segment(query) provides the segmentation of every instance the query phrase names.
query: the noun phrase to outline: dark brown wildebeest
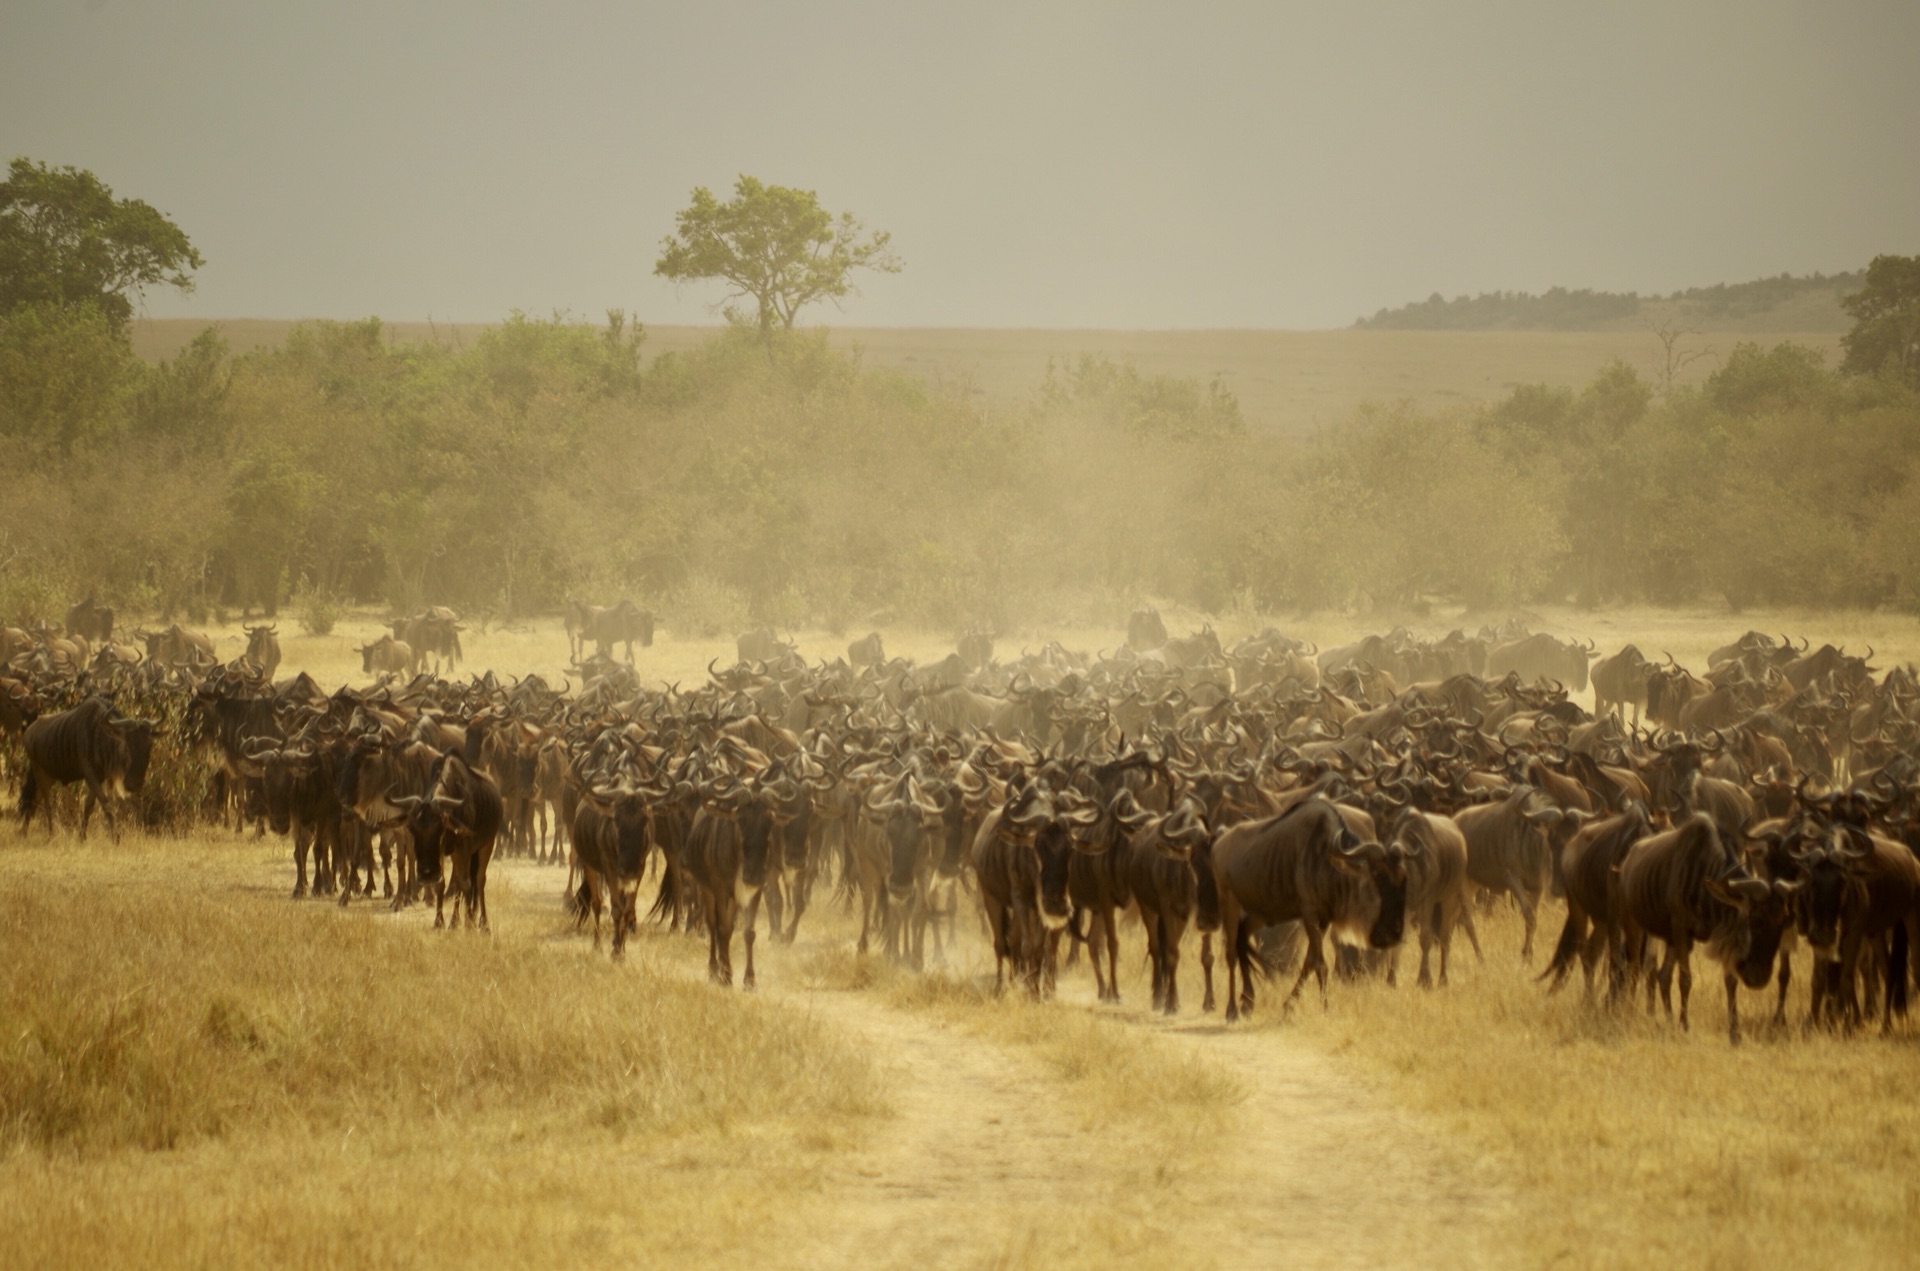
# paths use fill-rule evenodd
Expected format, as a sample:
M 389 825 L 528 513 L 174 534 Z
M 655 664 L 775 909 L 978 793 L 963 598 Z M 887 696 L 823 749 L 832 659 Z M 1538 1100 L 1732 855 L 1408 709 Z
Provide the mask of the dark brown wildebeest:
M 1071 794 L 1048 791 L 1035 782 L 1009 794 L 1007 803 L 984 817 L 972 847 L 972 859 L 996 955 L 996 991 L 1006 985 L 1008 963 L 1036 998 L 1052 992 L 1059 936 L 1072 917 L 1068 892 L 1069 852 L 1082 849 L 1074 833 L 1096 822 L 1100 811 Z
M 1808 1026 L 1820 1023 L 1856 1026 L 1862 1017 L 1856 982 L 1862 971 L 1886 971 L 1889 978 L 1882 1025 L 1889 1028 L 1892 1014 L 1905 1009 L 1908 952 L 1920 894 L 1920 865 L 1906 846 L 1857 826 L 1829 821 L 1824 812 L 1805 818 L 1786 833 L 1784 846 L 1802 881 L 1799 922 L 1814 952 Z M 1780 835 L 1762 835 L 1771 842 Z
M 335 858 L 340 888 L 339 903 L 344 907 L 356 891 L 356 871 L 365 866 L 366 876 L 363 894 L 370 898 L 374 895 L 374 863 L 368 833 L 362 832 L 378 826 L 389 831 L 408 829 L 405 806 L 397 801 L 404 797 L 424 798 L 429 791 L 441 752 L 421 742 L 392 742 L 375 734 L 356 738 L 345 750 L 336 767 L 336 800 L 342 813 L 341 842 Z M 397 911 L 413 897 L 415 854 L 401 846 L 399 888 L 393 886 L 391 844 L 383 833 L 382 886 Z
M 435 928 L 447 926 L 443 903 L 450 889 L 456 897 L 455 925 L 464 904 L 466 926 L 489 930 L 486 894 L 488 869 L 502 820 L 502 805 L 491 778 L 468 767 L 459 754 L 445 754 L 436 761 L 424 796 L 396 795 L 390 800 L 403 814 L 412 844 L 415 873 L 421 885 L 429 889 L 435 902 Z
M 1177 974 L 1181 942 L 1188 923 L 1197 919 L 1202 935 L 1202 959 L 1205 988 L 1203 1010 L 1213 1010 L 1212 934 L 1219 926 L 1218 892 L 1210 852 L 1212 835 L 1204 819 L 1204 811 L 1195 800 L 1186 799 L 1171 813 L 1144 826 L 1133 834 L 1126 851 L 1128 891 L 1145 925 L 1152 973 L 1152 1008 L 1170 1015 L 1179 1013 Z
M 411 675 L 418 669 L 418 659 L 411 646 L 387 634 L 371 644 L 357 648 L 363 659 L 363 673 L 372 674 L 404 672 Z
M 1083 912 L 1090 916 L 1086 939 L 1095 976 L 1098 1000 L 1118 1003 L 1121 999 L 1117 981 L 1118 914 L 1131 903 L 1129 881 L 1131 863 L 1130 840 L 1156 817 L 1140 808 L 1131 791 L 1122 788 L 1111 796 L 1099 821 L 1088 831 L 1088 842 L 1101 848 L 1097 852 L 1075 852 L 1069 859 L 1068 894 L 1077 915 Z
M 277 636 L 277 625 L 247 626 L 248 643 L 243 659 L 254 668 L 261 679 L 271 680 L 281 661 L 281 651 Z
M 1537 634 L 1496 646 L 1488 653 L 1486 678 L 1496 680 L 1516 672 L 1524 683 L 1530 684 L 1542 678 L 1556 681 L 1576 691 L 1586 690 L 1589 679 L 1589 661 L 1600 657 L 1598 650 L 1590 642 L 1586 645 L 1560 640 L 1547 634 Z
M 1617 708 L 1624 715 L 1627 708 L 1631 709 L 1633 723 L 1637 726 L 1647 705 L 1648 685 L 1653 669 L 1635 645 L 1628 644 L 1618 653 L 1598 661 L 1590 668 L 1595 700 L 1595 714 L 1604 715 Z
M 1133 611 L 1129 619 L 1126 645 L 1136 653 L 1145 653 L 1162 647 L 1168 642 L 1168 634 L 1157 608 L 1143 607 Z
M 1617 867 L 1615 904 L 1620 926 L 1620 944 L 1629 973 L 1644 965 L 1646 938 L 1660 939 L 1667 948 L 1656 978 L 1648 981 L 1648 1006 L 1653 1009 L 1655 982 L 1670 1017 L 1673 970 L 1679 968 L 1681 999 L 1679 1022 L 1686 1029 L 1692 980 L 1690 961 L 1693 944 L 1704 941 L 1710 956 L 1722 966 L 1725 981 L 1730 1042 L 1740 1042 L 1737 983 L 1764 989 L 1773 972 L 1773 957 L 1792 914 L 1792 899 L 1800 884 L 1756 879 L 1723 843 L 1710 817 L 1698 812 L 1670 831 L 1638 840 Z
M 1501 801 L 1462 809 L 1454 818 L 1466 840 L 1468 875 L 1474 884 L 1494 894 L 1510 893 L 1519 905 L 1524 923 L 1522 961 L 1531 957 L 1538 905 L 1551 879 L 1550 835 L 1570 813 L 1554 807 L 1532 786 L 1519 785 Z
M 1613 909 L 1613 873 L 1632 845 L 1652 832 L 1645 805 L 1635 801 L 1623 813 L 1582 826 L 1559 852 L 1558 868 L 1566 896 L 1568 915 L 1554 952 L 1540 979 L 1549 980 L 1548 993 L 1557 992 L 1563 985 L 1577 955 L 1583 967 L 1587 996 L 1592 996 L 1594 969 L 1602 956 L 1608 956 L 1610 989 L 1617 994 L 1622 967 L 1610 945 L 1619 925 Z
M 310 848 L 313 858 L 313 894 L 331 895 L 335 878 L 335 862 L 339 855 L 341 820 L 330 751 L 309 742 L 282 744 L 269 742 L 253 744 L 245 756 L 250 763 L 259 765 L 264 792 L 267 825 L 277 834 L 292 837 L 297 879 L 292 895 L 296 899 L 308 894 L 307 861 Z
M 21 831 L 27 831 L 41 794 L 55 785 L 84 780 L 88 791 L 79 832 L 84 840 L 93 808 L 98 804 L 111 832 L 118 834 L 108 796 L 126 798 L 141 792 L 151 756 L 152 740 L 160 732 L 152 722 L 121 717 L 104 698 L 92 697 L 72 709 L 41 716 L 25 727 L 22 738 L 27 764 L 20 796 Z M 44 813 L 48 829 L 53 832 L 51 804 Z
M 1254 1006 L 1252 933 L 1258 929 L 1297 920 L 1306 938 L 1307 954 L 1286 1003 L 1295 1001 L 1309 974 L 1316 975 L 1324 1002 L 1328 967 L 1322 940 L 1328 931 L 1371 949 L 1390 949 L 1403 939 L 1407 871 L 1404 848 L 1363 841 L 1351 831 L 1335 805 L 1316 796 L 1275 817 L 1240 824 L 1218 834 L 1212 846 L 1212 862 L 1220 897 L 1222 942 L 1227 961 L 1227 1018 L 1231 1022 Z
M 885 656 L 882 639 L 878 632 L 873 632 L 863 638 L 852 642 L 848 647 L 848 659 L 851 666 L 857 670 L 879 665 L 885 661 Z
M 807 796 L 790 778 L 783 775 L 773 781 L 745 784 L 735 779 L 714 791 L 692 823 L 686 849 L 688 873 L 699 893 L 709 941 L 709 976 L 715 983 L 732 986 L 731 943 L 737 923 L 744 922 L 745 967 L 742 987 L 755 987 L 754 945 L 755 927 L 776 829 L 797 816 Z
M 102 644 L 111 640 L 114 622 L 114 610 L 110 607 L 99 605 L 94 594 L 90 592 L 86 599 L 71 607 L 67 613 L 66 630 L 69 635 L 83 637 L 93 644 Z
M 623 959 L 625 940 L 637 924 L 637 893 L 652 843 L 648 803 L 663 793 L 625 783 L 617 786 L 590 786 L 582 791 L 572 828 L 573 850 L 583 876 L 576 893 L 568 898 L 570 907 L 581 922 L 592 914 L 594 949 L 600 946 L 602 911 L 611 908 L 613 960 Z

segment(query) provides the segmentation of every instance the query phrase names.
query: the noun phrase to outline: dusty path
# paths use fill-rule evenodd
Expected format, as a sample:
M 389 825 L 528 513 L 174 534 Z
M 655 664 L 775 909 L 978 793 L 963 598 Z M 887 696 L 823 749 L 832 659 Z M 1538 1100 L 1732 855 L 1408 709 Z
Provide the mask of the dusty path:
M 1100 1012 L 1113 1019 L 1113 1045 L 1168 1045 L 1237 1074 L 1246 1099 L 1228 1111 L 1226 1132 L 1204 1141 L 1130 1118 L 1090 1115 L 1077 1091 L 1021 1045 L 988 1038 L 925 1011 L 889 1007 L 871 992 L 796 989 L 792 976 L 762 976 L 763 991 L 809 1012 L 881 1060 L 896 1113 L 826 1181 L 833 1222 L 794 1250 L 794 1266 L 862 1261 L 873 1266 L 958 1267 L 1096 1263 L 1130 1251 L 1187 1266 L 1474 1267 L 1500 1263 L 1508 1199 L 1454 1164 L 1426 1126 L 1398 1111 L 1319 1052 L 1277 1030 L 1229 1031 L 1213 1016 L 1188 1015 L 1168 1024 L 1140 1009 L 1095 1008 L 1074 983 L 1056 1009 Z

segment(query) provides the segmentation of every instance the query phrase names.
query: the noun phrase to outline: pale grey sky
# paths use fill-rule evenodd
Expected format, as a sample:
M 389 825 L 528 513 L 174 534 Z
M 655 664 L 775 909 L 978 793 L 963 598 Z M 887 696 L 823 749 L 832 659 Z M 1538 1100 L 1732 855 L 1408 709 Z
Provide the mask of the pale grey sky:
M 1648 292 L 1780 273 L 1848 270 L 1883 252 L 1920 254 L 1920 3 L 1505 3 L 515 4 L 337 0 L 323 5 L 12 0 L 0 9 L 0 154 L 77 165 L 172 215 L 208 258 L 193 297 L 151 296 L 153 316 L 495 319 L 516 307 L 597 317 L 617 304 L 654 323 L 710 321 L 716 287 L 673 288 L 651 276 L 658 243 L 694 185 L 726 191 L 739 173 L 817 190 L 824 204 L 892 231 L 907 270 L 809 318 L 844 325 L 1324 328 L 1429 294 L 1576 286 Z

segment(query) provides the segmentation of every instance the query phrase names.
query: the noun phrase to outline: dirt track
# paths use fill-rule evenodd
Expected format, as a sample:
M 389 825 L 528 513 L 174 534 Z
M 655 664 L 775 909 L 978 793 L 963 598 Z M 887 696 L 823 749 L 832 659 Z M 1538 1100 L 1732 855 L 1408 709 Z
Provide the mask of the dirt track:
M 1508 1198 L 1454 1166 L 1430 1130 L 1282 1029 L 1227 1030 L 1216 1015 L 1189 1014 L 1167 1023 L 1136 1005 L 1096 1008 L 1082 967 L 1051 1010 L 1099 1012 L 1112 1021 L 1113 1045 L 1170 1045 L 1236 1074 L 1246 1097 L 1226 1115 L 1230 1129 L 1217 1139 L 1172 1147 L 1163 1127 L 1086 1112 L 1074 1088 L 1024 1047 L 984 1037 L 926 1011 L 891 1008 L 871 992 L 794 988 L 791 949 L 771 949 L 760 991 L 807 1011 L 883 1060 L 896 1113 L 825 1182 L 835 1220 L 815 1241 L 794 1249 L 794 1264 L 941 1267 L 1012 1266 L 1088 1259 L 1081 1233 L 1095 1230 L 1121 1252 L 1178 1253 L 1179 1265 L 1332 1267 L 1481 1266 L 1500 1261 Z

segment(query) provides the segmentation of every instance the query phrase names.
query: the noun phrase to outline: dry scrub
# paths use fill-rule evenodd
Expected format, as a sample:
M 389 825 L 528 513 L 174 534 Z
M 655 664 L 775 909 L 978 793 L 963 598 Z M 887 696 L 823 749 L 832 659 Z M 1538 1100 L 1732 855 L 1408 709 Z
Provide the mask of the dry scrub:
M 247 882 L 274 874 L 261 846 L 143 841 L 23 849 L 9 831 L 0 858 L 0 1230 L 0 1261 L 28 1265 L 359 1263 L 437 1265 L 486 1260 L 554 1262 L 571 1250 L 637 1253 L 648 1247 L 753 1252 L 773 1235 L 752 1200 L 808 1190 L 806 1160 L 848 1142 L 885 1104 L 871 1064 L 795 1013 L 690 983 L 643 955 L 623 968 L 548 938 L 562 922 L 545 892 L 516 907 L 508 887 L 497 939 L 429 932 L 416 919 L 287 902 Z
M 1912 1025 L 1893 1039 L 1803 1037 L 1806 961 L 1801 951 L 1786 1031 L 1765 1027 L 1775 995 L 1740 991 L 1749 1040 L 1738 1050 L 1727 1045 L 1723 989 L 1706 961 L 1697 955 L 1692 1035 L 1645 1013 L 1644 998 L 1621 1012 L 1583 1001 L 1578 983 L 1549 999 L 1518 958 L 1520 919 L 1506 910 L 1478 920 L 1489 961 L 1478 968 L 1457 939 L 1453 987 L 1428 993 L 1376 983 L 1334 984 L 1328 1011 L 1310 1003 L 1281 1022 L 1270 985 L 1251 1027 L 1310 1042 L 1381 1080 L 1392 1094 L 1484 1153 L 1497 1172 L 1525 1181 L 1523 1264 L 1577 1267 L 1885 1266 L 1910 1261 L 1920 1228 L 1920 1107 L 1912 1097 L 1920 1066 Z M 1555 907 L 1547 929 L 1549 949 L 1560 918 Z

